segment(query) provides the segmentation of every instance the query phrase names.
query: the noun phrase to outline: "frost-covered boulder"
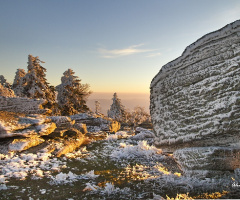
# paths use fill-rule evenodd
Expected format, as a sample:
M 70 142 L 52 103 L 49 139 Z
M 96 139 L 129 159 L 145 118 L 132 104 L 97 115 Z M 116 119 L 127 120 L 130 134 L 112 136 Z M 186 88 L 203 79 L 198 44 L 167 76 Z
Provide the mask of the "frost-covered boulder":
M 40 144 L 44 142 L 45 140 L 39 137 L 33 137 L 29 138 L 25 138 L 15 139 L 8 145 L 8 151 L 16 152 L 20 152 L 24 150 L 29 149 L 29 148 Z
M 134 140 L 147 140 L 155 138 L 155 136 L 153 132 L 147 129 L 141 127 L 137 127 L 135 130 L 136 135 L 132 136 L 131 139 Z
M 187 148 L 176 150 L 173 155 L 182 168 L 182 169 L 186 175 L 191 176 L 207 177 L 220 176 L 230 174 L 230 172 L 237 171 L 238 168 L 240 168 L 240 148 L 222 147 L 193 147 L 191 148 Z
M 19 113 L 32 114 L 43 114 L 47 112 L 47 110 L 46 109 L 42 109 L 42 104 L 46 103 L 45 102 L 45 100 L 41 99 L 32 99 L 20 97 L 13 97 L 7 96 L 9 97 L 4 96 L 0 96 L 0 111 L 6 111 Z
M 56 128 L 56 125 L 44 116 L 42 115 L 29 115 L 27 116 L 23 114 L 16 115 L 16 113 L 10 112 L 0 111 L 0 138 L 6 138 L 18 136 L 25 137 L 29 137 L 38 136 L 48 135 L 53 132 Z
M 176 59 L 163 66 L 159 72 L 153 79 L 151 83 L 151 97 L 150 110 L 154 131 L 156 136 L 155 143 L 158 146 L 176 149 L 183 147 L 200 146 L 226 146 L 232 143 L 239 141 L 240 137 L 240 40 L 240 19 L 214 32 L 207 34 L 186 48 L 182 55 Z

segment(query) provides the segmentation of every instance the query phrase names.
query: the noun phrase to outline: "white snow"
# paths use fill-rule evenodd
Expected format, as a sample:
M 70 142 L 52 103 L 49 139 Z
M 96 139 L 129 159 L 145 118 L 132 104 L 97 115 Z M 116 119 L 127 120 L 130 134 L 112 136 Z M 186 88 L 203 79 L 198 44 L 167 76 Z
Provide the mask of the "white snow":
M 22 180 L 26 179 L 26 177 L 30 176 L 34 179 L 37 179 L 45 177 L 43 176 L 49 177 L 52 172 L 55 171 L 59 171 L 66 163 L 61 161 L 57 159 L 50 159 L 51 154 L 45 153 L 40 153 L 34 154 L 30 153 L 26 154 L 22 153 L 22 154 L 18 156 L 17 154 L 11 153 L 10 154 L 3 155 L 5 154 L 0 154 L 0 171 L 2 175 L 0 177 L 0 183 L 7 183 L 9 178 L 16 178 Z
M 114 134 L 108 134 L 106 140 L 111 141 L 116 140 L 122 138 L 127 138 L 131 136 L 132 135 L 130 135 L 125 131 L 119 131 Z
M 144 140 L 148 138 L 154 138 L 155 136 L 153 132 L 149 130 L 143 128 L 137 127 L 136 129 L 136 133 L 138 130 L 139 134 L 138 132 L 136 135 L 131 137 L 132 140 Z
M 138 142 L 137 145 L 129 145 L 122 143 L 120 144 L 120 148 L 117 149 L 112 152 L 111 157 L 117 159 L 123 159 L 123 158 L 127 159 L 131 159 L 137 157 L 146 157 L 148 158 L 154 155 L 163 153 L 162 152 L 162 150 L 157 148 L 154 146 L 149 146 L 146 141 L 143 140 Z

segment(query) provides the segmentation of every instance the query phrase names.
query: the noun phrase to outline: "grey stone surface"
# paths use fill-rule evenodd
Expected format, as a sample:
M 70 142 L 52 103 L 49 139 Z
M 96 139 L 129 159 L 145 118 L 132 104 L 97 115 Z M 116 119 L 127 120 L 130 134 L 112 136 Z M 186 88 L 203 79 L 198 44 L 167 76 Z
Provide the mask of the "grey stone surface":
M 163 66 L 162 68 L 152 81 L 151 86 L 151 95 L 150 110 L 154 131 L 156 136 L 155 143 L 158 146 L 169 148 L 172 150 L 185 147 L 198 146 L 227 146 L 232 143 L 236 143 L 240 138 L 240 20 L 228 25 L 217 31 L 207 34 L 186 48 L 182 55 L 175 60 Z
M 240 166 L 240 148 L 220 147 L 194 147 L 190 148 L 187 148 L 176 150 L 173 155 L 176 160 L 180 165 L 185 174 L 191 176 L 199 176 L 206 177 L 221 176 L 225 175 L 237 170 Z

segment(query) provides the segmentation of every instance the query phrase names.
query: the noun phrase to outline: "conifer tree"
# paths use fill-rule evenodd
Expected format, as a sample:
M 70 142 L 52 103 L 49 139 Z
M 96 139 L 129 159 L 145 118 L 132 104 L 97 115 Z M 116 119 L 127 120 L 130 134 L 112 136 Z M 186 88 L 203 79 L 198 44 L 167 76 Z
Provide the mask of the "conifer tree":
M 61 84 L 56 87 L 57 93 L 58 91 L 57 99 L 61 112 L 62 115 L 71 115 L 76 114 L 80 112 L 85 112 L 89 110 L 88 106 L 86 104 L 87 97 L 91 94 L 90 87 L 88 84 L 81 84 L 81 80 L 76 76 L 74 76 L 75 72 L 71 69 L 69 69 L 64 72 L 62 77 L 61 80 Z
M 113 102 L 110 108 L 110 110 L 108 110 L 108 117 L 109 117 L 120 122 L 125 122 L 126 118 L 126 111 L 123 105 L 122 104 L 120 99 L 118 98 L 117 93 L 114 93 L 113 98 L 112 97 Z
M 15 97 L 14 91 L 9 88 L 5 87 L 0 83 L 0 96 L 11 97 Z
M 97 114 L 101 114 L 101 106 L 99 101 L 95 101 L 95 113 Z
M 24 78 L 26 74 L 25 70 L 23 69 L 17 69 L 17 70 L 14 81 L 12 87 L 16 95 L 16 96 L 23 97 L 24 95 L 24 87 L 25 81 L 24 83 Z
M 7 88 L 11 88 L 11 86 L 7 81 L 3 75 L 0 75 L 0 83 L 3 87 Z
M 28 65 L 27 67 L 28 71 L 24 78 L 23 77 L 24 87 L 24 95 L 30 98 L 39 98 L 46 99 L 48 103 L 49 104 L 53 104 L 55 101 L 55 93 L 50 88 L 49 84 L 46 79 L 46 69 L 40 65 L 42 64 L 40 63 L 44 63 L 44 62 L 40 60 L 38 56 L 36 57 L 29 55 L 28 58 Z

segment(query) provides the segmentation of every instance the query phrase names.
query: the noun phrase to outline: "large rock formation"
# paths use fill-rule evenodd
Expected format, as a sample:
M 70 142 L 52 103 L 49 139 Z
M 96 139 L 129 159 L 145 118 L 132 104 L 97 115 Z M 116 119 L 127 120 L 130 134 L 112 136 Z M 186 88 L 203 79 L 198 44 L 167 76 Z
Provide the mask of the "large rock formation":
M 167 149 L 172 150 L 184 147 L 211 146 L 228 146 L 238 142 L 240 138 L 240 19 L 214 32 L 207 34 L 186 48 L 180 57 L 165 65 L 162 68 L 152 81 L 151 86 L 151 102 L 150 109 L 154 131 L 156 135 L 155 144 Z
M 240 145 L 239 141 L 240 137 L 240 20 L 228 25 L 217 31 L 207 34 L 186 48 L 182 55 L 178 58 L 162 67 L 162 68 L 152 81 L 151 86 L 151 100 L 150 109 L 155 136 L 155 144 L 167 151 L 174 151 L 173 156 L 182 168 L 185 175 L 194 176 L 201 178 L 223 177 L 235 177 L 236 181 L 240 181 L 237 174 L 240 167 Z

